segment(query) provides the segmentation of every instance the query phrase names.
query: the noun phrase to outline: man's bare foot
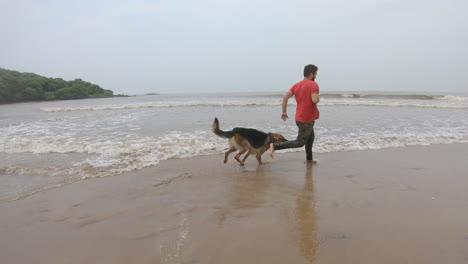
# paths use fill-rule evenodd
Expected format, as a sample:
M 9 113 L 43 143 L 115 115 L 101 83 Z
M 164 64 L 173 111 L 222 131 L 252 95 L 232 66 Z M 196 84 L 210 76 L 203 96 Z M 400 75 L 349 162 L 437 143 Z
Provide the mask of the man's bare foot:
M 319 162 L 316 160 L 307 160 L 303 163 L 308 164 L 312 164 L 310 165 L 315 164 L 316 164 Z
M 271 158 L 274 158 L 274 153 L 275 151 L 273 143 L 270 143 L 270 147 L 269 151 L 270 149 L 270 154 Z

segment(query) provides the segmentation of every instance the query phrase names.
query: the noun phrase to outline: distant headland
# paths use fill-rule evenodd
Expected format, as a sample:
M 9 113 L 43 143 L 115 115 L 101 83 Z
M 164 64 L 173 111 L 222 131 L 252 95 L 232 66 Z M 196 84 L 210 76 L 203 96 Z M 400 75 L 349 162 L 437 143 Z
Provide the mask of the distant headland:
M 87 82 L 81 79 L 77 79 L 70 81 L 66 81 L 60 78 L 49 78 L 32 73 L 23 73 L 16 71 L 4 69 L 0 68 L 0 104 L 20 102 L 31 101 L 60 100 L 94 98 L 115 97 L 127 97 L 127 95 L 114 95 L 113 91 L 102 88 L 98 85 Z

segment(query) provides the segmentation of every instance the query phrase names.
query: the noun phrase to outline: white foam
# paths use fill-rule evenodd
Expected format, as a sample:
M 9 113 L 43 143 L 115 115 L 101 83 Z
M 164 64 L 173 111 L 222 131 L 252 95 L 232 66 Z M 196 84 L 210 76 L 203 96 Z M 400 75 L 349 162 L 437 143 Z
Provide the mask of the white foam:
M 11 174 L 57 176 L 69 176 L 74 179 L 78 179 L 110 176 L 159 164 L 162 161 L 174 158 L 184 158 L 205 155 L 223 153 L 227 147 L 227 140 L 219 138 L 212 133 L 209 126 L 204 130 L 199 130 L 190 132 L 172 131 L 161 135 L 145 136 L 137 133 L 139 128 L 122 129 L 122 125 L 127 128 L 129 122 L 140 117 L 138 113 L 122 115 L 110 114 L 103 119 L 95 118 L 86 122 L 74 116 L 70 117 L 54 118 L 28 123 L 20 123 L 0 128 L 0 153 L 11 154 L 38 154 L 58 153 L 67 154 L 56 156 L 70 156 L 73 162 L 68 166 L 56 166 L 57 162 L 45 167 L 21 164 L 0 165 L 0 170 Z M 468 142 L 468 123 L 464 120 L 456 120 L 444 119 L 436 122 L 441 126 L 427 122 L 415 124 L 399 124 L 395 123 L 390 127 L 381 129 L 373 127 L 358 129 L 340 126 L 332 128 L 316 127 L 319 136 L 314 144 L 314 151 L 319 153 L 341 151 L 373 149 L 419 145 L 444 144 L 463 142 Z M 284 135 L 289 139 L 294 138 L 297 128 L 293 124 L 286 126 L 275 127 L 275 130 L 290 133 Z M 303 151 L 303 148 L 299 148 L 286 151 Z
M 94 105 L 75 107 L 42 107 L 41 110 L 47 112 L 61 112 L 84 111 L 95 111 L 112 110 L 133 109 L 156 108 L 194 107 L 231 107 L 266 106 L 280 106 L 282 101 L 275 99 L 267 101 L 229 101 L 219 102 L 215 101 L 211 102 L 183 102 L 161 103 L 130 104 L 110 105 Z M 393 100 L 361 99 L 351 99 L 343 95 L 344 98 L 334 99 L 326 98 L 322 98 L 320 104 L 322 106 L 331 106 L 335 105 L 350 106 L 375 106 L 398 107 L 442 108 L 468 109 L 468 103 L 464 103 L 468 101 L 468 97 L 445 96 L 441 98 L 445 100 L 399 100 L 401 101 Z M 294 98 L 289 101 L 289 105 L 295 105 Z
M 375 106 L 398 107 L 408 107 L 431 108 L 443 108 L 464 109 L 468 109 L 468 104 L 459 103 L 441 102 L 434 103 L 429 101 L 428 102 L 410 101 L 405 101 L 383 100 L 362 100 L 334 99 L 327 99 L 325 98 L 321 100 L 320 105 L 332 106 L 336 105 L 351 106 Z
M 227 148 L 226 140 L 218 138 L 209 131 L 179 132 L 175 131 L 158 137 L 145 137 L 134 134 L 115 134 L 111 136 L 84 137 L 79 139 L 65 138 L 54 141 L 48 136 L 34 137 L 26 140 L 22 137 L 20 145 L 16 141 L 4 142 L 0 147 L 0 152 L 11 153 L 81 153 L 88 154 L 88 158 L 75 163 L 72 168 L 60 168 L 56 167 L 44 168 L 10 167 L 3 169 L 12 174 L 65 175 L 74 175 L 80 178 L 104 177 L 140 169 L 158 164 L 162 161 L 174 158 L 182 158 L 221 153 Z M 372 133 L 365 133 L 358 135 L 350 135 L 340 136 L 323 134 L 314 145 L 314 151 L 319 153 L 341 151 L 373 149 L 419 145 L 444 144 L 462 142 L 468 142 L 468 132 L 449 130 L 442 130 L 423 133 L 390 133 L 386 134 Z M 290 151 L 302 151 L 301 147 Z
M 210 131 L 197 131 L 185 133 L 175 131 L 158 137 L 146 137 L 131 133 L 112 133 L 108 135 L 84 136 L 78 136 L 74 134 L 64 133 L 53 135 L 46 130 L 40 133 L 31 129 L 28 136 L 14 136 L 18 131 L 26 129 L 21 126 L 8 136 L 1 138 L 0 152 L 9 153 L 32 153 L 36 154 L 59 153 L 67 154 L 80 153 L 87 154 L 89 158 L 76 162 L 72 168 L 62 168 L 54 167 L 48 168 L 14 167 L 2 168 L 11 174 L 25 174 L 54 176 L 59 175 L 73 175 L 80 178 L 101 177 L 110 176 L 159 164 L 160 161 L 175 158 L 180 158 L 217 153 L 223 150 L 226 146 L 220 142 L 217 137 L 215 141 Z
M 346 98 L 363 97 L 367 95 L 368 94 L 340 94 L 341 97 Z
M 59 181 L 49 185 L 32 189 L 13 198 L 20 199 L 41 191 L 62 186 L 83 179 L 92 178 L 107 177 L 156 165 L 162 161 L 174 158 L 184 158 L 215 154 L 219 155 L 219 161 L 222 165 L 223 154 L 227 148 L 227 140 L 218 138 L 209 131 L 195 131 L 190 133 L 174 132 L 158 137 L 140 137 L 132 135 L 124 140 L 118 138 L 103 140 L 104 138 L 98 138 L 94 141 L 82 142 L 85 146 L 76 147 L 78 143 L 62 144 L 56 144 L 56 151 L 61 153 L 78 152 L 89 154 L 87 158 L 75 163 L 69 167 L 63 167 L 51 166 L 47 167 L 15 166 L 0 167 L 1 172 L 11 175 L 37 175 L 51 177 L 58 177 Z M 455 132 L 450 130 L 414 134 L 416 133 L 386 134 L 370 133 L 358 135 L 337 136 L 324 134 L 317 138 L 314 144 L 314 153 L 322 153 L 357 150 L 379 149 L 410 146 L 419 146 L 437 144 L 468 143 L 468 133 L 463 131 Z M 47 153 L 51 148 L 45 144 L 36 143 L 32 146 L 24 145 L 14 152 L 24 152 Z M 302 152 L 303 148 L 283 150 L 280 152 Z M 256 162 L 253 158 L 246 162 Z
M 444 96 L 436 98 L 437 99 L 442 100 L 459 101 L 468 101 L 468 97 L 459 96 L 455 96 L 448 95 Z
M 154 111 L 117 111 L 124 109 L 183 107 L 192 107 L 196 110 L 208 105 L 210 111 L 217 107 L 278 106 L 282 103 L 276 97 L 260 102 L 247 101 L 195 102 L 177 102 L 69 107 L 45 108 L 41 110 L 50 112 L 87 111 L 92 112 L 51 114 L 41 113 L 46 119 L 28 122 L 14 121 L 5 122 L 0 129 L 0 154 L 8 157 L 8 162 L 0 163 L 0 172 L 13 175 L 38 175 L 56 178 L 54 184 L 44 188 L 54 188 L 80 179 L 111 176 L 156 165 L 162 161 L 174 158 L 185 158 L 218 153 L 222 164 L 223 153 L 227 147 L 227 140 L 215 136 L 210 129 L 212 124 L 206 124 L 206 130 L 198 130 L 189 132 L 175 131 L 146 136 L 148 132 L 142 123 L 154 116 Z M 468 142 L 468 122 L 463 114 L 468 105 L 463 99 L 448 97 L 443 100 L 397 100 L 379 99 L 323 98 L 320 104 L 324 106 L 342 105 L 400 107 L 448 108 L 462 109 L 458 111 L 432 111 L 446 118 L 434 120 L 418 119 L 405 119 L 401 122 L 368 122 L 357 128 L 349 124 L 321 127 L 322 121 L 316 128 L 317 136 L 313 152 L 320 153 L 342 151 L 374 149 L 420 145 L 443 144 Z M 265 131 L 277 131 L 284 134 L 289 139 L 294 139 L 298 129 L 293 122 L 277 124 L 261 120 L 257 125 Z M 32 157 L 26 164 L 16 157 Z M 303 147 L 284 151 L 284 152 L 303 151 Z M 41 163 L 50 156 L 51 162 Z M 172 125 L 179 127 L 176 119 Z M 105 112 L 92 111 L 117 110 Z M 295 104 L 294 100 L 290 100 L 291 105 Z M 387 119 L 392 117 L 383 115 Z
M 41 110 L 47 112 L 57 112 L 80 111 L 91 111 L 112 110 L 131 109 L 154 108 L 163 108 L 184 107 L 188 107 L 209 106 L 216 107 L 239 106 L 269 106 L 278 105 L 278 101 L 260 102 L 248 102 L 234 101 L 230 102 L 228 101 L 226 102 L 188 102 L 180 103 L 182 102 L 166 103 L 157 103 L 135 104 L 109 105 L 94 105 L 90 106 L 70 107 L 42 107 Z

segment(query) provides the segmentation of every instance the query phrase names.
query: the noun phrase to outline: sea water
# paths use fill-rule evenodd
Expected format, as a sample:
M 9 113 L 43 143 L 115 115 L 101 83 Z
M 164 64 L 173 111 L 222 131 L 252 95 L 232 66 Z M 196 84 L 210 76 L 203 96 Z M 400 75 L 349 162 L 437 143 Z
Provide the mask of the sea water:
M 215 116 L 219 118 L 222 131 L 237 127 L 247 127 L 269 132 L 281 133 L 288 139 L 296 139 L 297 129 L 294 121 L 295 105 L 294 97 L 289 100 L 288 109 L 289 119 L 285 122 L 280 119 L 282 93 L 268 93 L 176 94 L 44 102 L 20 103 L 0 106 L 0 201 L 14 200 L 45 190 L 88 178 L 107 177 L 156 165 L 165 160 L 223 153 L 227 147 L 227 141 L 214 135 L 210 130 Z M 373 92 L 331 92 L 322 94 L 319 105 L 320 117 L 315 126 L 316 137 L 313 150 L 317 153 L 425 145 L 468 142 L 468 95 L 460 94 L 379 93 Z M 303 148 L 280 151 L 282 152 L 303 151 Z

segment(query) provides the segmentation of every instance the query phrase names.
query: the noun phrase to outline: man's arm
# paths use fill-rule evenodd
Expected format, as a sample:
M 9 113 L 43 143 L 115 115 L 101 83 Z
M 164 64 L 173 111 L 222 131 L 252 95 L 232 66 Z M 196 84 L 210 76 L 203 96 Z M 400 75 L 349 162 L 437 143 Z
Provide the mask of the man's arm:
M 286 121 L 287 117 L 288 119 L 287 110 L 287 105 L 289 98 L 291 98 L 294 94 L 290 90 L 283 96 L 282 109 L 282 113 L 281 117 L 283 121 Z
M 311 96 L 312 101 L 315 105 L 316 104 L 320 102 L 319 94 L 317 93 L 312 93 Z

